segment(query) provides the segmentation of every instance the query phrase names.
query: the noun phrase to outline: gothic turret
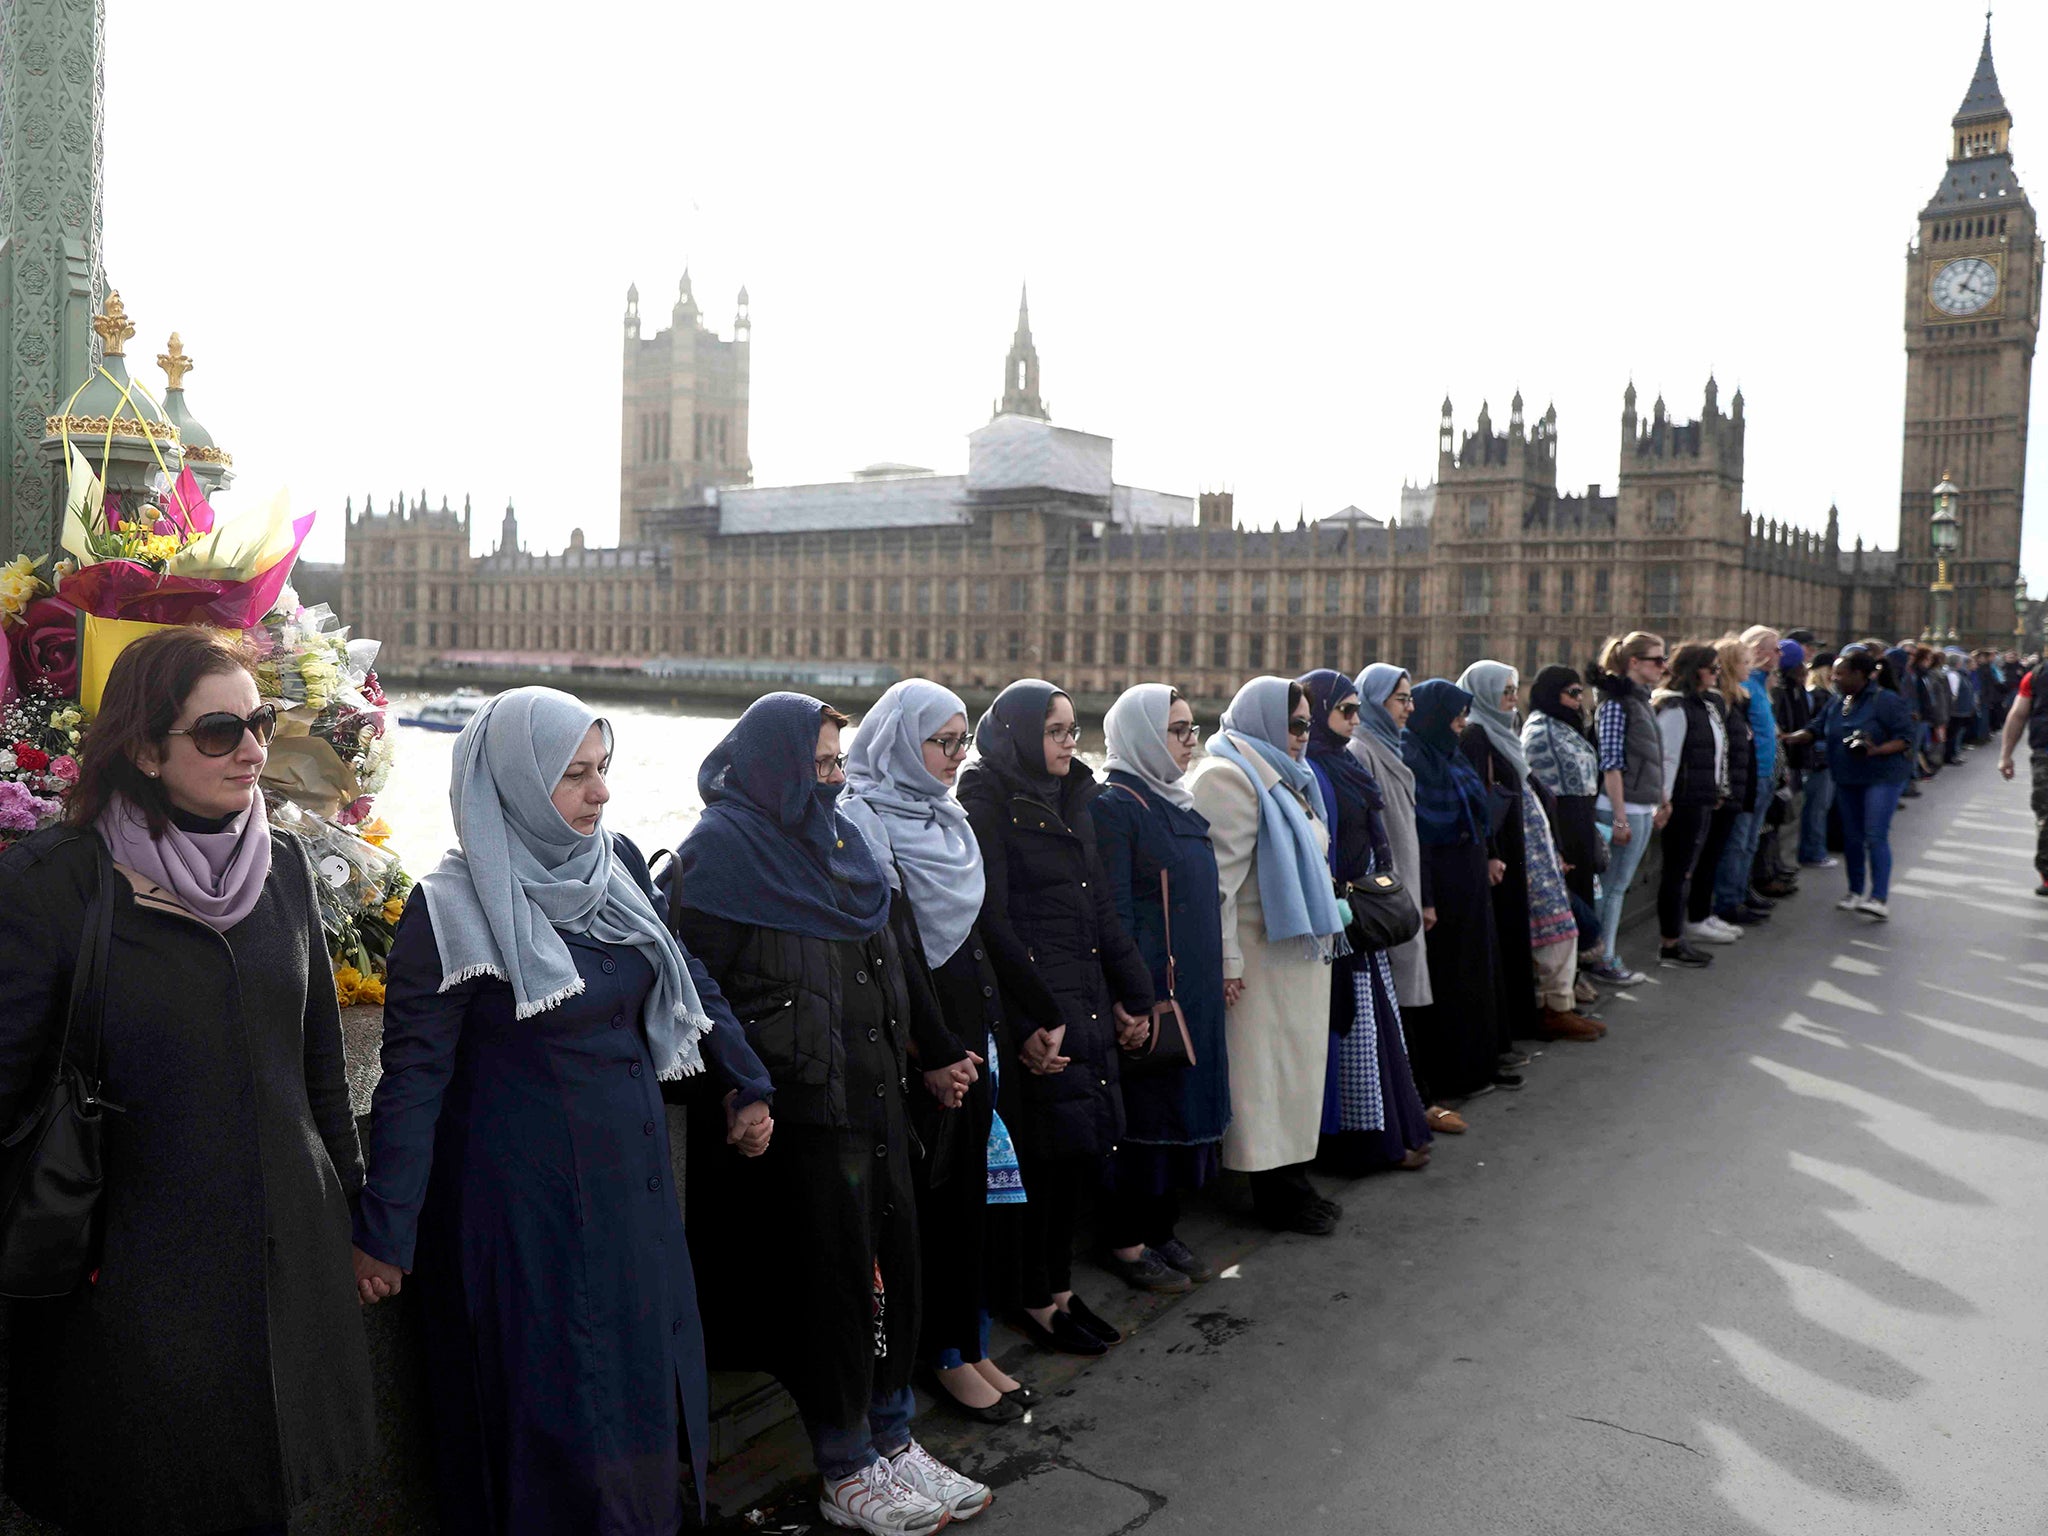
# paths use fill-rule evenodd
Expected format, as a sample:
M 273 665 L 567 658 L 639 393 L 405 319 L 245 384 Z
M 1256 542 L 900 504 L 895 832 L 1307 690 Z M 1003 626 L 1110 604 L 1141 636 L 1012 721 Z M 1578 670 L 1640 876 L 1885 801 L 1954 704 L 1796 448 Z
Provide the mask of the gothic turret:
M 636 284 L 631 284 L 628 289 L 627 302 L 624 320 L 624 336 L 630 341 L 640 337 L 639 296 Z
M 1020 291 L 1020 306 L 1016 331 L 1005 364 L 1004 391 L 992 415 L 1021 415 L 1049 421 L 1048 410 L 1040 395 L 1039 360 L 1028 324 L 1028 289 Z

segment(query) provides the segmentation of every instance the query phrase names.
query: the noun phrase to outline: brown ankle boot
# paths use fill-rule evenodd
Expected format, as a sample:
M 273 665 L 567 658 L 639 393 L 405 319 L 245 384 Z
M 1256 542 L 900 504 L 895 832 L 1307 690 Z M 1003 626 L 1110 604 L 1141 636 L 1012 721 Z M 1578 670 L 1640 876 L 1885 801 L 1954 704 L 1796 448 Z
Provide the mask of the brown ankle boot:
M 1580 1042 L 1591 1042 L 1601 1039 L 1606 1031 L 1603 1025 L 1570 1012 L 1546 1008 L 1544 1012 L 1544 1039 L 1549 1040 L 1564 1040 Z

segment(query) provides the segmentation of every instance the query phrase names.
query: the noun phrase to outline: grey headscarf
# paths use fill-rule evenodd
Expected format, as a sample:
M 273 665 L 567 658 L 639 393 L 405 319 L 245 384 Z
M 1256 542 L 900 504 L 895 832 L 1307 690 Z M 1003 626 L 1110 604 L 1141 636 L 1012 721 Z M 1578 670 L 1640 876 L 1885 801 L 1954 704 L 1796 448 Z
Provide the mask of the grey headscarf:
M 951 691 L 926 679 L 912 678 L 893 684 L 861 721 L 847 758 L 848 787 L 837 808 L 867 836 L 892 884 L 904 891 L 916 920 L 927 965 L 936 969 L 954 955 L 978 918 L 986 889 L 983 861 L 965 810 L 944 783 L 929 772 L 923 761 L 923 742 L 955 715 L 965 716 L 965 703 Z
M 449 800 L 459 844 L 422 883 L 439 946 L 443 992 L 476 976 L 496 976 L 512 986 L 516 1019 L 526 1019 L 585 991 L 563 932 L 640 950 L 656 972 L 641 1020 L 658 1076 L 667 1079 L 698 1072 L 703 1066 L 698 1037 L 711 1027 L 680 949 L 643 889 L 618 859 L 602 822 L 588 837 L 574 831 L 551 802 L 552 793 L 597 716 L 581 700 L 551 688 L 523 687 L 498 695 L 477 712 L 455 743 Z
M 1104 720 L 1108 751 L 1104 769 L 1130 773 L 1164 798 L 1185 808 L 1193 809 L 1193 795 L 1185 780 L 1185 771 L 1175 762 L 1167 729 L 1175 690 L 1164 683 L 1142 683 L 1129 688 L 1114 702 Z
M 1473 695 L 1469 711 L 1470 720 L 1483 728 L 1491 745 L 1513 769 L 1517 789 L 1524 788 L 1529 775 L 1520 737 L 1511 712 L 1500 707 L 1499 700 L 1509 683 L 1518 681 L 1517 670 L 1499 661 L 1483 660 L 1469 665 L 1456 684 Z

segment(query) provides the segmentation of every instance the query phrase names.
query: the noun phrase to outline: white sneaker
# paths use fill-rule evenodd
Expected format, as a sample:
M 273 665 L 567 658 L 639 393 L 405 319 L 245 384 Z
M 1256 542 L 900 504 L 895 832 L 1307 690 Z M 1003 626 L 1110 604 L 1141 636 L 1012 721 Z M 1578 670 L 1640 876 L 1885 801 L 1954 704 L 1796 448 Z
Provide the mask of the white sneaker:
M 1888 920 L 1889 914 L 1888 903 L 1872 899 L 1863 901 L 1860 910 L 1864 915 L 1880 921 Z
M 949 1509 L 898 1478 L 888 1460 L 875 1460 L 842 1480 L 828 1481 L 819 1502 L 819 1510 L 828 1524 L 881 1536 L 926 1536 L 947 1524 L 951 1518 Z
M 940 1462 L 913 1440 L 904 1450 L 888 1460 L 892 1471 L 899 1481 L 945 1508 L 953 1520 L 964 1521 L 985 1509 L 993 1500 L 992 1490 Z
M 1725 935 L 1724 942 L 1732 942 L 1745 936 L 1746 930 L 1721 918 L 1716 914 L 1710 914 L 1705 921 L 1707 925 Z
M 1683 926 L 1683 937 L 1695 943 L 1718 944 L 1727 944 L 1735 942 L 1737 935 L 1727 932 L 1724 928 L 1711 926 L 1707 921 L 1695 924 L 1689 923 Z
M 1859 912 L 1864 910 L 1866 905 L 1865 897 L 1861 893 L 1849 892 L 1835 904 L 1837 909 L 1846 912 Z

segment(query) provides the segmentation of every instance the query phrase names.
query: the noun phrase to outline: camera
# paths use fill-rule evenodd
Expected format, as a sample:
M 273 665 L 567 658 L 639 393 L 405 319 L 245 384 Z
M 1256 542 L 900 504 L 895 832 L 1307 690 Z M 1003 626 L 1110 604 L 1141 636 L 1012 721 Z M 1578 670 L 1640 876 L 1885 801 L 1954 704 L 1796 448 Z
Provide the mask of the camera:
M 1860 756 L 1868 754 L 1871 743 L 1864 730 L 1858 729 L 1846 733 L 1843 742 L 1844 748 L 1852 754 Z

